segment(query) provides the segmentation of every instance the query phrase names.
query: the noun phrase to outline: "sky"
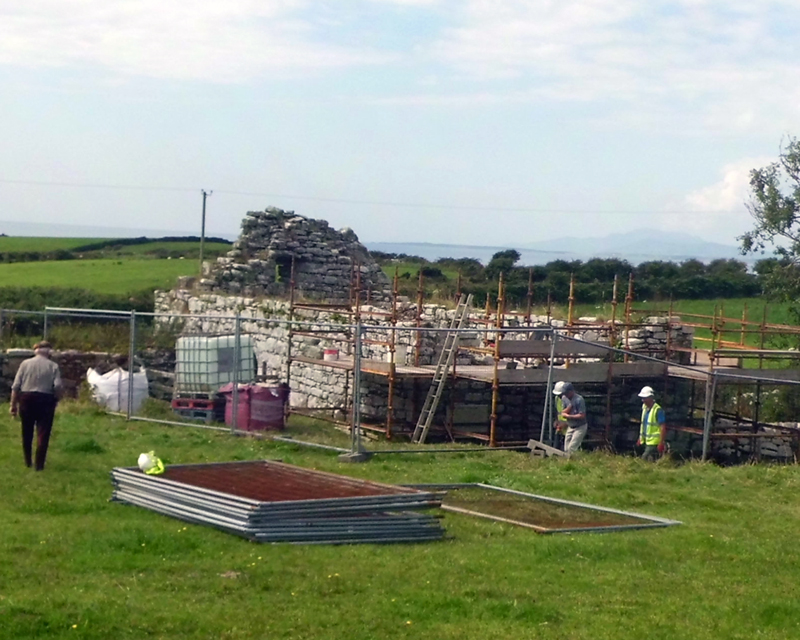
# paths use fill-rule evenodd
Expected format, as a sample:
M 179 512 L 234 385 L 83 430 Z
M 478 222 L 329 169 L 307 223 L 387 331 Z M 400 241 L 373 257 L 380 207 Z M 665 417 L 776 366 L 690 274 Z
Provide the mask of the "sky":
M 775 161 L 787 136 L 800 136 L 800 4 L 793 0 L 638 0 L 195 0 L 191 3 L 168 0 L 4 0 L 0 5 L 0 221 L 107 226 L 200 234 L 202 190 L 213 191 L 207 202 L 207 234 L 236 235 L 245 212 L 275 206 L 355 230 L 363 241 L 515 246 L 557 238 L 604 236 L 633 229 L 677 231 L 730 245 L 754 224 L 747 210 L 749 170 Z

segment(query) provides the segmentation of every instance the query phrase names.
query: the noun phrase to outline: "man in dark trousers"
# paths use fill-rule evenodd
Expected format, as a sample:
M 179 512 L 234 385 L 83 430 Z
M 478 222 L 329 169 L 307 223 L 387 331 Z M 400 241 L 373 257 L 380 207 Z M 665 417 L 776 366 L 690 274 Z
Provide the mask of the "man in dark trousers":
M 58 365 L 50 359 L 52 347 L 48 341 L 42 341 L 34 345 L 35 356 L 22 362 L 17 372 L 12 388 L 10 414 L 15 417 L 19 414 L 21 421 L 23 450 L 26 466 L 31 467 L 33 463 L 32 456 L 32 442 L 35 427 L 37 434 L 37 444 L 35 456 L 35 467 L 37 471 L 43 471 L 53 422 L 55 409 L 62 390 L 62 383 Z

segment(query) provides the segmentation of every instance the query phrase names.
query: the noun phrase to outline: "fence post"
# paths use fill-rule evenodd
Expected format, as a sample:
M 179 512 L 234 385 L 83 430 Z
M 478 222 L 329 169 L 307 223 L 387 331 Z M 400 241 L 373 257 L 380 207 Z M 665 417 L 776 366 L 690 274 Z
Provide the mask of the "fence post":
M 0 311 L 0 341 L 2 340 L 3 334 L 4 314 L 3 310 L 1 308 Z
M 127 421 L 131 419 L 133 413 L 134 367 L 134 359 L 136 339 L 136 314 L 135 310 L 130 310 L 130 328 L 129 345 L 128 368 L 127 407 L 126 415 Z M 120 375 L 121 378 L 121 370 Z
M 712 426 L 715 396 L 716 392 L 717 376 L 715 372 L 712 371 L 706 383 L 706 394 L 704 412 L 704 421 L 702 451 L 702 460 L 706 461 L 708 457 L 710 436 Z
M 46 306 L 44 310 L 43 321 L 43 337 L 42 335 L 43 340 L 47 340 L 48 328 L 48 311 Z
M 356 319 L 354 342 L 353 375 L 351 433 L 351 449 L 349 453 L 340 455 L 338 460 L 346 462 L 362 462 L 368 460 L 372 454 L 362 449 L 361 440 L 361 420 L 360 416 L 361 404 L 361 384 L 362 328 L 360 315 Z
M 554 328 L 551 335 L 551 344 L 547 383 L 545 391 L 545 402 L 543 412 L 540 436 L 540 441 L 544 443 L 547 436 L 548 443 L 552 445 L 552 426 L 546 428 L 547 423 L 549 422 L 552 415 L 551 406 L 552 402 L 551 398 L 551 394 L 553 371 L 553 363 L 555 351 L 555 345 L 558 334 Z
M 358 453 L 361 449 L 361 428 L 360 424 L 361 384 L 361 366 L 362 344 L 362 332 L 361 321 L 359 317 L 356 326 L 356 330 L 354 350 L 354 373 L 353 396 L 352 426 L 351 435 L 351 453 Z
M 231 434 L 235 433 L 238 427 L 239 385 L 239 372 L 241 361 L 241 350 L 240 335 L 241 319 L 238 311 L 234 321 L 234 342 L 232 386 L 231 409 L 232 409 L 231 430 Z

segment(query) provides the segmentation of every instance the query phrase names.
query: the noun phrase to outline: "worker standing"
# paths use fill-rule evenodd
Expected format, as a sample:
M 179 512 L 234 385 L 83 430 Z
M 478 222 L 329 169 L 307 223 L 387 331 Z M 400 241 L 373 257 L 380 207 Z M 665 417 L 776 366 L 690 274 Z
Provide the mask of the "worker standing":
M 588 430 L 588 426 L 585 401 L 583 397 L 576 393 L 572 384 L 568 382 L 564 382 L 562 389 L 563 395 L 561 399 L 564 407 L 560 414 L 560 418 L 567 423 L 567 428 L 565 436 L 564 450 L 569 456 L 579 449 L 584 438 Z
M 564 443 L 564 439 L 567 429 L 567 422 L 560 416 L 564 409 L 564 404 L 563 399 L 565 382 L 557 381 L 554 386 L 552 392 L 556 396 L 555 401 L 556 417 L 554 425 L 555 431 L 555 441 L 552 445 L 558 449 L 563 449 Z
M 642 413 L 639 439 L 637 441 L 637 446 L 645 445 L 644 451 L 641 459 L 656 461 L 665 450 L 665 439 L 666 431 L 664 410 L 656 403 L 654 390 L 649 386 L 644 386 L 638 395 L 642 400 Z
M 56 406 L 62 390 L 62 383 L 58 365 L 50 359 L 52 347 L 48 341 L 41 341 L 34 345 L 35 356 L 22 362 L 18 370 L 12 386 L 10 412 L 13 417 L 21 416 L 23 450 L 26 466 L 31 467 L 34 462 L 32 458 L 32 443 L 35 427 L 37 436 L 37 445 L 35 455 L 35 468 L 38 472 L 44 469 L 45 462 Z

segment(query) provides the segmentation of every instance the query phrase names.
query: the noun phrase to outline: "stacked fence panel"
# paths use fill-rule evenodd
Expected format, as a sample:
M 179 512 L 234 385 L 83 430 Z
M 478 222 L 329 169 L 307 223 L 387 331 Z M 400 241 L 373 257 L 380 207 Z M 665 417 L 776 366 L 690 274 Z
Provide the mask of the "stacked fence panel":
M 141 507 L 189 522 L 207 525 L 260 542 L 319 543 L 363 543 L 416 542 L 441 539 L 445 533 L 438 517 L 420 511 L 440 508 L 444 492 L 420 490 L 372 482 L 298 467 L 274 461 L 250 461 L 244 462 L 169 466 L 163 476 L 148 476 L 136 468 L 114 468 L 111 473 L 114 486 L 112 500 Z

